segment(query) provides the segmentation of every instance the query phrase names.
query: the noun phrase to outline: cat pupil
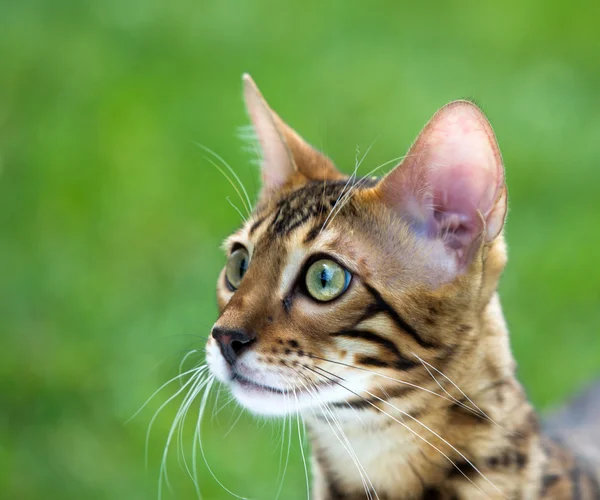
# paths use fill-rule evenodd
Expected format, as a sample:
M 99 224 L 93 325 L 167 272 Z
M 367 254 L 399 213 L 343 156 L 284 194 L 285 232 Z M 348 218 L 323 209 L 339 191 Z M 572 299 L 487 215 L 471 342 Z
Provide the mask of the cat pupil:
M 328 284 L 331 278 L 329 270 L 325 268 L 321 272 L 321 276 L 320 276 L 322 288 L 325 288 Z

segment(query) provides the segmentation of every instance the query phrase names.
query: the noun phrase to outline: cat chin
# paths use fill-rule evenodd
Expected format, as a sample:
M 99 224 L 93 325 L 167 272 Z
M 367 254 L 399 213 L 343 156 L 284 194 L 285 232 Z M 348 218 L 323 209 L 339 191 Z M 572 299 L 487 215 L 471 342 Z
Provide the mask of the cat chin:
M 280 393 L 276 393 L 257 387 L 251 387 L 234 382 L 230 384 L 230 389 L 233 395 L 239 403 L 251 412 L 258 415 L 276 417 L 294 413 L 301 409 L 303 404 L 294 402 L 291 396 Z
M 338 403 L 344 403 L 347 392 L 341 391 L 337 387 L 333 387 L 323 384 L 319 389 L 319 395 L 311 394 L 299 389 L 294 394 L 275 391 L 256 384 L 250 384 L 236 379 L 228 383 L 231 393 L 241 405 L 256 415 L 278 417 L 289 415 L 303 414 L 309 416 L 314 416 L 315 412 L 321 413 L 323 404 Z

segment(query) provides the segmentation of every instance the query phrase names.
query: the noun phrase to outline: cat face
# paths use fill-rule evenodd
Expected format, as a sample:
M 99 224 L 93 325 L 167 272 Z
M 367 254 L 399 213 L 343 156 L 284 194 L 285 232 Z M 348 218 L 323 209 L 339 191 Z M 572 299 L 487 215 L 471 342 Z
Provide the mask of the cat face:
M 491 127 L 479 109 L 469 102 L 455 102 L 441 109 L 423 131 L 401 164 L 383 179 L 347 177 L 337 171 L 331 161 L 310 147 L 268 107 L 251 80 L 245 77 L 245 98 L 263 153 L 263 187 L 256 209 L 248 221 L 226 241 L 227 262 L 216 285 L 220 314 L 207 344 L 207 361 L 215 377 L 227 384 L 238 401 L 256 414 L 277 415 L 335 406 L 342 418 L 358 406 L 376 406 L 387 397 L 406 395 L 406 407 L 421 404 L 427 392 L 413 390 L 432 367 L 441 368 L 465 358 L 459 354 L 477 341 L 473 326 L 479 312 L 489 301 L 504 261 L 501 232 L 506 209 L 506 193 L 502 163 Z

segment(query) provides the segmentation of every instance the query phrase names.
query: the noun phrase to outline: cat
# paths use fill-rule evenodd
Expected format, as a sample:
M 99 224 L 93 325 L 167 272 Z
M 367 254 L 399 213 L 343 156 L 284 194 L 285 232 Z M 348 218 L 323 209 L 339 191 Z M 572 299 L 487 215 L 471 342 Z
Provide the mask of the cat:
M 515 374 L 515 365 L 497 291 L 498 282 L 507 260 L 503 229 L 508 204 L 503 162 L 492 127 L 481 110 L 469 101 L 454 101 L 440 109 L 427 124 L 401 162 L 383 178 L 344 176 L 326 156 L 314 149 L 272 111 L 248 74 L 243 79 L 246 106 L 262 152 L 262 187 L 252 216 L 226 242 L 227 264 L 219 276 L 217 294 L 220 313 L 205 347 L 210 373 L 227 385 L 239 403 L 255 414 L 277 416 L 300 413 L 306 424 L 312 448 L 312 497 L 316 500 L 395 499 L 600 499 L 600 421 L 598 388 L 578 405 L 579 439 L 570 440 L 568 411 L 547 426 L 551 436 L 544 431 Z

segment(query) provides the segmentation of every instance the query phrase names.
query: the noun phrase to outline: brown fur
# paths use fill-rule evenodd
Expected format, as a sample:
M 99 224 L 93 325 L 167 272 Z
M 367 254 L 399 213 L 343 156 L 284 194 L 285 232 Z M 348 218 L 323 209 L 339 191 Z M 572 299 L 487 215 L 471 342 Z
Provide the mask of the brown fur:
M 263 192 L 259 205 L 244 227 L 228 239 L 227 248 L 239 243 L 251 252 L 251 264 L 237 291 L 229 290 L 222 273 L 217 289 L 221 313 L 216 327 L 251 332 L 257 338 L 248 349 L 265 371 L 285 377 L 291 390 L 303 391 L 307 385 L 343 387 L 346 401 L 330 401 L 326 410 L 318 406 L 302 412 L 309 429 L 313 453 L 313 497 L 317 500 L 349 500 L 369 498 L 364 490 L 375 490 L 380 500 L 498 498 L 575 500 L 600 499 L 599 479 L 591 473 L 593 465 L 541 434 L 537 417 L 516 378 L 514 362 L 497 292 L 498 281 L 507 260 L 502 233 L 489 242 L 480 237 L 467 269 L 450 279 L 432 262 L 430 247 L 415 235 L 411 225 L 379 200 L 377 180 L 369 178 L 347 200 L 342 209 L 324 226 L 329 213 L 338 206 L 348 178 L 332 174 L 328 165 L 326 179 L 318 178 L 314 169 L 325 160 L 285 129 L 297 172 L 281 190 Z M 304 294 L 299 282 L 304 264 L 315 253 L 333 256 L 353 274 L 348 292 L 330 303 L 316 303 Z M 354 450 L 370 484 L 365 487 L 347 448 Z M 207 347 L 209 361 L 220 353 L 212 336 Z M 356 380 L 359 375 L 369 376 L 363 386 Z

